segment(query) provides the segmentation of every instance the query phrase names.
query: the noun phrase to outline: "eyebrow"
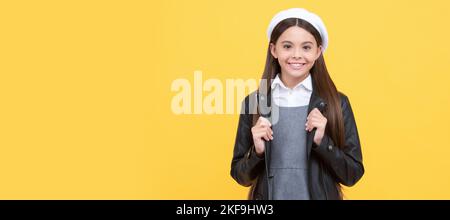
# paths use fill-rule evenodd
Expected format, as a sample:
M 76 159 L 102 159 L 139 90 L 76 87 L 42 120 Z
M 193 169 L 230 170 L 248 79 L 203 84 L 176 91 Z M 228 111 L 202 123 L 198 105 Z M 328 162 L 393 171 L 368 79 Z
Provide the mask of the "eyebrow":
M 314 44 L 310 41 L 305 41 L 307 42 L 303 42 L 302 45 L 310 43 L 310 44 Z M 280 43 L 288 43 L 293 44 L 291 41 L 283 41 Z

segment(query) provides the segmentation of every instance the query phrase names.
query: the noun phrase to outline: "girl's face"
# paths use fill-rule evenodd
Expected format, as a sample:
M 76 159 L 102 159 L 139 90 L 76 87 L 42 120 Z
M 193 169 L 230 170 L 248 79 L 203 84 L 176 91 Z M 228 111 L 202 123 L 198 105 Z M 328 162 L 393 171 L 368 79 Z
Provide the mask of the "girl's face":
M 293 86 L 302 81 L 309 75 L 309 70 L 313 67 L 315 60 L 321 55 L 321 47 L 317 45 L 317 43 L 313 35 L 304 29 L 297 26 L 292 26 L 283 32 L 275 44 L 271 43 L 270 46 L 272 55 L 277 58 L 281 69 L 281 77 L 283 81 L 289 81 L 283 83 Z

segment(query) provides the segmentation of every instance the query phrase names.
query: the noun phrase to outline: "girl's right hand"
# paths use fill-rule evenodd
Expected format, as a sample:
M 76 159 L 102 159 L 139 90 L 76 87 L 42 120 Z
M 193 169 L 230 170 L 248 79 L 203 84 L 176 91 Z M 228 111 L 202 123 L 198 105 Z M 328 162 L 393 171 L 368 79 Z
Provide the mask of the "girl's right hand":
M 253 139 L 253 140 L 255 147 L 256 154 L 261 157 L 264 153 L 265 151 L 265 147 L 264 140 L 269 141 L 269 140 L 273 140 L 273 132 L 271 128 L 271 123 L 267 119 L 263 117 L 259 117 L 257 123 L 256 121 L 256 125 L 251 128 Z

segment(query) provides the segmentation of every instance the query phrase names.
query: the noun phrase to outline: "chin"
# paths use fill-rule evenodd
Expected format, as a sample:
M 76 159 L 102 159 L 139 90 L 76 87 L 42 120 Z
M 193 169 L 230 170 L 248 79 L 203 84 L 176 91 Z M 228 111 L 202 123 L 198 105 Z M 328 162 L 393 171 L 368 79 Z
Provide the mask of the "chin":
M 289 70 L 291 71 L 287 71 L 287 73 L 290 77 L 297 78 L 301 78 L 305 76 L 310 72 L 308 71 L 295 71 Z

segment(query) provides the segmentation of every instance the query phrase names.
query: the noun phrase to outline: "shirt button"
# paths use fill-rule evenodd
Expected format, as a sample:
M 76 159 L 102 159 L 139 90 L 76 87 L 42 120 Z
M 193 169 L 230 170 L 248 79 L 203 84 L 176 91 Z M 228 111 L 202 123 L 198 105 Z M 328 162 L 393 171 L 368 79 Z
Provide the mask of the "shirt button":
M 328 148 L 329 151 L 332 151 L 332 147 L 333 149 L 332 145 L 329 145 Z

